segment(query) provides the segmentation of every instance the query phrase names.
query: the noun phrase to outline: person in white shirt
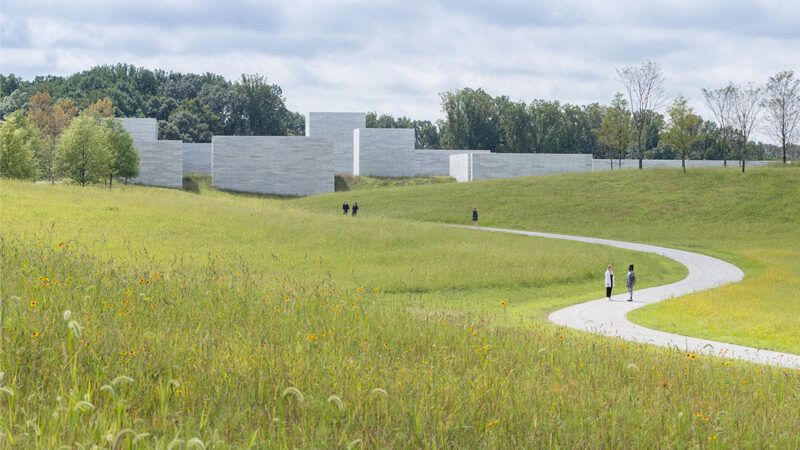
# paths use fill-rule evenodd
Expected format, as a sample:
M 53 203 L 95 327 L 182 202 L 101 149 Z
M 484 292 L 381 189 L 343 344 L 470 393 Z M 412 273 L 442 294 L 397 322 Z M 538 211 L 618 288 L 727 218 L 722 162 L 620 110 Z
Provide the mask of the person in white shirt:
M 609 301 L 611 300 L 611 293 L 614 286 L 614 273 L 611 265 L 608 265 L 607 270 L 605 273 L 605 278 L 606 296 Z

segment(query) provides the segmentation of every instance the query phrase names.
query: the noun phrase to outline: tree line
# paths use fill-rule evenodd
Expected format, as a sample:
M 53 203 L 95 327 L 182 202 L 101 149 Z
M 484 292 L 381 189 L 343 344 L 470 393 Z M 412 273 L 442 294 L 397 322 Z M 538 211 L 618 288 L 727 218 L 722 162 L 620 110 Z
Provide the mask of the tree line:
M 719 89 L 703 89 L 703 98 L 714 114 L 714 120 L 706 120 L 694 111 L 687 98 L 680 94 L 667 104 L 661 66 L 649 61 L 641 65 L 621 68 L 616 73 L 626 93 L 618 92 L 609 106 L 594 103 L 586 105 L 561 104 L 557 101 L 535 100 L 529 103 L 511 100 L 506 96 L 493 97 L 482 89 L 466 88 L 440 94 L 444 118 L 434 123 L 372 112 L 367 115 L 367 127 L 416 128 L 418 148 L 483 149 L 499 152 L 526 153 L 588 153 L 597 158 L 608 158 L 613 168 L 613 159 L 637 158 L 641 167 L 643 159 L 681 159 L 685 170 L 685 159 L 738 160 L 743 171 L 747 160 L 782 158 L 785 163 L 792 154 L 799 156 L 798 138 L 800 118 L 800 82 L 791 71 L 778 72 L 762 86 L 751 84 L 739 86 L 731 84 Z M 752 132 L 761 127 L 778 145 L 751 141 Z
M 29 82 L 14 75 L 0 75 L 0 119 L 14 111 L 25 109 L 31 97 L 38 92 L 47 92 L 54 99 L 71 99 L 80 110 L 104 98 L 111 99 L 116 117 L 150 117 L 159 120 L 159 139 L 174 139 L 186 142 L 210 142 L 212 135 L 303 135 L 305 120 L 302 114 L 289 111 L 286 107 L 281 88 L 260 75 L 242 75 L 239 80 L 229 81 L 220 75 L 210 73 L 200 74 L 169 72 L 136 67 L 126 64 L 98 66 L 66 77 L 56 76 L 38 76 Z
M 691 108 L 687 99 L 680 95 L 668 103 L 665 94 L 665 80 L 660 65 L 650 61 L 616 70 L 623 92 L 617 93 L 609 106 L 600 104 L 574 105 L 553 100 L 515 101 L 504 95 L 493 96 L 482 89 L 464 88 L 439 94 L 443 118 L 434 122 L 371 112 L 367 114 L 367 127 L 416 129 L 416 148 L 481 149 L 497 152 L 586 153 L 611 160 L 627 158 L 654 159 L 738 159 L 743 169 L 747 159 L 797 158 L 800 114 L 800 82 L 791 70 L 777 73 L 763 85 L 727 85 L 717 89 L 703 89 L 703 98 L 715 117 L 706 121 Z M 35 167 L 36 177 L 53 179 L 57 171 L 59 137 L 79 111 L 93 111 L 100 116 L 95 124 L 108 123 L 103 117 L 155 117 L 159 122 L 159 139 L 177 139 L 186 142 L 210 142 L 212 135 L 304 135 L 304 115 L 287 110 L 281 88 L 260 75 L 244 75 L 232 82 L 219 75 L 167 72 L 119 64 L 111 66 L 99 66 L 67 77 L 39 76 L 28 82 L 12 74 L 0 76 L 0 117 L 7 125 L 0 155 L 29 155 L 37 164 L 21 163 L 24 167 Z M 777 145 L 751 141 L 754 129 L 765 129 Z M 17 133 L 10 130 L 15 127 L 27 130 Z

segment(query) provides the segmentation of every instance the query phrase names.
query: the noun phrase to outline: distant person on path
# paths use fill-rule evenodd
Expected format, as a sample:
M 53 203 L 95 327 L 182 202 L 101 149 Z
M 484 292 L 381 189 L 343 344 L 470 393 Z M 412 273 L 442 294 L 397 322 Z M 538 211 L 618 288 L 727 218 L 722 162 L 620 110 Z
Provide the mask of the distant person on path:
M 343 213 L 344 215 L 348 215 L 348 214 L 350 207 L 347 201 L 345 201 L 342 206 Z
M 634 264 L 629 265 L 628 273 L 626 279 L 626 284 L 629 293 L 629 297 L 628 301 L 631 302 L 633 301 L 633 292 L 634 286 L 636 282 L 636 277 L 634 271 Z
M 354 217 L 356 216 L 359 209 L 357 202 L 355 202 L 352 208 L 352 216 Z
M 614 286 L 614 273 L 611 265 L 608 265 L 605 274 L 605 279 L 606 295 L 608 300 L 611 301 L 611 296 L 612 290 Z
M 472 215 L 472 220 L 474 225 L 478 225 L 478 213 L 477 208 L 473 208 Z

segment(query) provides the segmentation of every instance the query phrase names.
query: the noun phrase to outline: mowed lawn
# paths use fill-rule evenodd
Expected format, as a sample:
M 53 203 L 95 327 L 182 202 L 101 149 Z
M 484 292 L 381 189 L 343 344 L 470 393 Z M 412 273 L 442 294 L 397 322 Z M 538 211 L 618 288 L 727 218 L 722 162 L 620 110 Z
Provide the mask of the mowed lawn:
M 632 320 L 647 326 L 668 331 L 800 354 L 800 166 L 750 169 L 744 174 L 737 170 L 690 170 L 685 174 L 676 170 L 624 171 L 485 181 L 471 183 L 377 190 L 321 196 L 293 201 L 296 205 L 315 211 L 329 210 L 342 200 L 358 201 L 364 215 L 397 217 L 430 222 L 469 223 L 471 208 L 478 207 L 482 225 L 592 236 L 664 245 L 713 255 L 736 264 L 745 271 L 746 277 L 742 283 L 684 297 L 644 308 L 631 314 Z M 639 280 L 646 280 L 655 274 L 639 270 Z
M 293 201 L 223 195 L 207 196 L 151 188 L 104 189 L 1 182 L 2 348 L 0 355 L 0 447 L 41 448 L 78 447 L 137 448 L 496 448 L 799 447 L 800 372 L 746 364 L 617 341 L 533 322 L 497 327 L 495 319 L 515 315 L 515 288 L 553 305 L 582 296 L 597 296 L 599 276 L 607 260 L 620 265 L 634 258 L 655 284 L 682 277 L 682 270 L 664 259 L 589 245 L 477 232 L 383 217 L 348 217 L 297 210 Z M 447 300 L 470 294 L 477 313 L 464 312 Z

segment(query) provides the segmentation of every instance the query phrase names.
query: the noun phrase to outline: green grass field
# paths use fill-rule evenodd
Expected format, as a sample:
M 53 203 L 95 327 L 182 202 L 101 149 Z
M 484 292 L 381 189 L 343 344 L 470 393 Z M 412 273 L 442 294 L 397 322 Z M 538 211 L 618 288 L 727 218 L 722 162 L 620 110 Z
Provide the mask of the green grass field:
M 0 446 L 52 448 L 62 446 L 227 448 L 540 447 L 598 448 L 687 447 L 798 447 L 800 373 L 636 345 L 560 329 L 543 321 L 547 311 L 600 295 L 602 271 L 608 261 L 619 267 L 634 259 L 650 286 L 682 278 L 684 269 L 665 259 L 597 246 L 487 233 L 418 222 L 414 208 L 378 209 L 377 195 L 414 197 L 418 191 L 445 213 L 448 193 L 471 185 L 441 184 L 441 199 L 430 197 L 432 186 L 360 192 L 350 200 L 365 204 L 359 219 L 339 214 L 340 195 L 298 200 L 245 197 L 200 188 L 201 194 L 136 187 L 114 189 L 5 182 L 0 183 L 3 312 L 0 396 Z
M 488 181 L 425 187 L 377 190 L 346 196 L 358 201 L 364 215 L 399 217 L 426 222 L 469 223 L 472 207 L 479 208 L 482 225 L 611 238 L 664 245 L 713 255 L 736 264 L 745 271 L 746 279 L 741 283 L 647 307 L 630 314 L 632 320 L 647 326 L 668 331 L 800 354 L 800 173 L 800 167 L 750 169 L 745 175 L 733 170 L 696 170 L 685 173 L 671 170 L 625 171 Z M 325 211 L 333 207 L 344 195 L 338 194 L 297 200 L 296 204 L 314 211 Z M 641 280 L 654 274 L 637 271 Z

